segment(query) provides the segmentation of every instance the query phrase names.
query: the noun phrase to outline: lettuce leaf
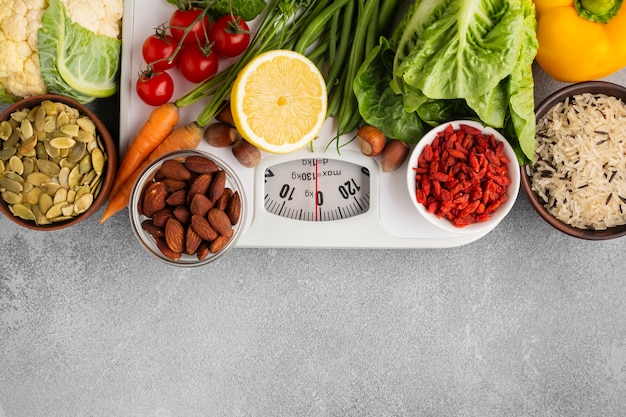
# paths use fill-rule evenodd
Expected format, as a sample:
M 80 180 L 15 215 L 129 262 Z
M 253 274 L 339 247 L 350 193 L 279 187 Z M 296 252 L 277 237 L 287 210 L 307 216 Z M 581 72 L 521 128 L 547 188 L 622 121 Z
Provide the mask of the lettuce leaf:
M 360 69 L 354 88 L 359 104 L 359 110 L 364 120 L 385 132 L 401 133 L 412 132 L 452 120 L 465 118 L 476 120 L 500 130 L 510 141 L 521 163 L 532 160 L 535 144 L 534 85 L 531 66 L 537 51 L 534 7 L 531 0 L 415 0 L 389 40 L 381 38 L 376 54 L 365 61 Z M 391 123 L 413 124 L 413 126 L 390 127 Z M 397 117 L 400 104 L 406 114 Z M 390 136 L 407 142 L 413 138 Z M 386 118 L 383 106 L 388 106 Z
M 83 103 L 91 102 L 96 98 L 110 97 L 117 92 L 121 45 L 121 40 L 107 36 L 97 34 L 70 20 L 63 5 L 59 0 L 50 0 L 48 7 L 44 12 L 42 18 L 42 25 L 38 33 L 38 47 L 40 66 L 44 82 L 50 92 L 70 96 Z

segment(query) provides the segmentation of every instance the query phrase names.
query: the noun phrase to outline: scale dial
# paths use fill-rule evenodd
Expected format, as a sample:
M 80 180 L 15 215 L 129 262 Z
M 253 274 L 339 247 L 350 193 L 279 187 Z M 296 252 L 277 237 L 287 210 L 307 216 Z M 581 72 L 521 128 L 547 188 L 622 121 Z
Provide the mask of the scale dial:
M 345 160 L 326 158 L 302 158 L 279 163 L 265 168 L 264 179 L 264 206 L 266 211 L 275 215 L 296 220 L 316 222 L 321 221 L 334 221 L 350 218 L 366 213 L 370 207 L 370 172 L 368 168 Z

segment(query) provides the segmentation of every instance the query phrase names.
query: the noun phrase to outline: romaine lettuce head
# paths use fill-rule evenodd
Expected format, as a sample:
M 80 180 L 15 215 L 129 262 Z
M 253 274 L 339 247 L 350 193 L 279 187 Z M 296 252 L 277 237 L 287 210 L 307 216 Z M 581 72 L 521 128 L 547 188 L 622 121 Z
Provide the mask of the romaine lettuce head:
M 400 85 L 405 84 L 414 89 L 421 90 L 428 98 L 443 99 L 452 99 L 484 95 L 494 89 L 504 78 L 510 74 L 517 63 L 517 58 L 522 40 L 520 36 L 524 16 L 520 0 L 435 0 L 421 2 L 407 23 L 403 31 L 410 33 L 420 32 L 417 38 L 407 35 L 403 35 L 397 48 L 404 57 L 400 59 L 396 58 L 394 65 L 394 80 Z M 405 43 L 410 40 L 411 47 L 407 55 Z M 423 9 L 430 9 L 430 15 L 424 13 Z
M 38 48 L 41 72 L 49 92 L 70 96 L 83 103 L 91 102 L 96 98 L 104 98 L 109 97 L 116 93 L 120 58 L 121 43 L 119 39 L 103 35 L 98 35 L 70 20 L 63 5 L 59 0 L 50 0 L 49 5 L 42 17 L 42 26 L 38 33 Z

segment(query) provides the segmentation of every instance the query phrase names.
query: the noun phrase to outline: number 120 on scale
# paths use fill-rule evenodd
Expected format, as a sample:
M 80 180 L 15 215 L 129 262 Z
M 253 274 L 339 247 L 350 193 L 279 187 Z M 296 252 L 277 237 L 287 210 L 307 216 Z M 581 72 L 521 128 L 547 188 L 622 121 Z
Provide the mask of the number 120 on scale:
M 264 206 L 267 212 L 283 217 L 303 221 L 334 221 L 350 218 L 367 212 L 370 206 L 370 173 L 369 169 L 354 163 L 338 159 L 324 158 L 303 158 L 279 163 L 265 169 L 264 180 Z

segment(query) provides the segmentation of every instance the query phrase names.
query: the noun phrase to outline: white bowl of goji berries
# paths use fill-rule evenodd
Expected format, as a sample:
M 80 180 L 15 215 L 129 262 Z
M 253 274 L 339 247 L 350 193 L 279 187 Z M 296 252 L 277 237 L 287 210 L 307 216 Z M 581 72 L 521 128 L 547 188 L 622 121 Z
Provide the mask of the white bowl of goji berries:
M 494 129 L 471 120 L 458 120 L 442 124 L 429 131 L 417 144 L 410 155 L 407 171 L 407 182 L 410 199 L 420 214 L 434 226 L 451 233 L 486 233 L 496 227 L 510 211 L 514 204 L 518 194 L 520 183 L 520 169 L 514 150 L 503 135 Z

